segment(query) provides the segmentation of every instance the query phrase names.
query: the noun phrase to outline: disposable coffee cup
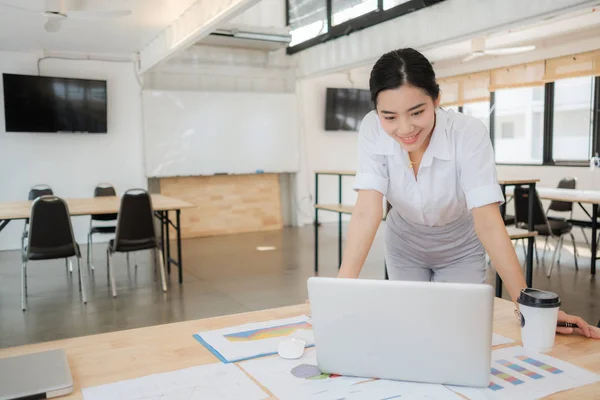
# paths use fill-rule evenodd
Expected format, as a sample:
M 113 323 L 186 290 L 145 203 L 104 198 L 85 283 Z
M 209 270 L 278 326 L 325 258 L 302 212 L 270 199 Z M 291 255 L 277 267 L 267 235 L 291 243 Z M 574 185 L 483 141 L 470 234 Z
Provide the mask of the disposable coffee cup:
M 561 303 L 559 296 L 555 293 L 529 288 L 522 290 L 517 301 L 519 305 L 521 324 L 521 336 L 524 348 L 536 352 L 541 353 L 550 352 L 554 345 L 559 308 Z

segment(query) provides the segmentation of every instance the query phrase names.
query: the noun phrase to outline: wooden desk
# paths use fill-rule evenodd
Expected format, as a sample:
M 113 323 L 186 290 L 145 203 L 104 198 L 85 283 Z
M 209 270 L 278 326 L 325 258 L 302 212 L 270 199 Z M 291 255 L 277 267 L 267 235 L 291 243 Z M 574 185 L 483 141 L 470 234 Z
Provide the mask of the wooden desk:
M 155 373 L 166 372 L 206 364 L 219 362 L 217 358 L 196 341 L 191 335 L 200 331 L 216 329 L 242 324 L 296 316 L 310 313 L 308 304 L 212 318 L 90 336 L 4 349 L 0 349 L 0 358 L 55 349 L 65 349 L 74 379 L 75 392 L 64 399 L 82 399 L 81 388 L 95 386 L 144 376 Z M 563 336 L 558 334 L 554 350 L 548 354 L 596 373 L 600 373 L 600 342 L 575 335 Z M 520 345 L 520 326 L 513 313 L 514 308 L 511 302 L 497 298 L 495 302 L 494 321 L 494 332 L 518 341 L 508 346 Z M 595 399 L 600 391 L 600 383 L 552 395 L 551 399 Z
M 598 250 L 597 233 L 598 207 L 600 203 L 600 190 L 565 189 L 538 187 L 537 192 L 540 199 L 555 201 L 560 201 L 577 203 L 590 219 L 590 222 L 584 225 L 591 227 L 592 231 L 591 246 L 591 258 L 590 271 L 593 276 L 596 272 L 597 248 Z M 592 215 L 584 208 L 583 204 L 592 204 Z M 514 191 L 509 190 L 506 195 L 513 195 Z M 576 224 L 581 221 L 575 220 L 570 221 Z
M 163 253 L 169 274 L 172 264 L 178 267 L 179 279 L 179 283 L 182 283 L 181 229 L 180 228 L 180 210 L 187 208 L 194 207 L 193 204 L 174 198 L 156 194 L 151 195 L 153 209 L 155 210 L 155 215 L 161 222 L 161 239 L 163 246 Z M 118 213 L 120 206 L 121 197 L 115 196 L 107 196 L 105 197 L 81 198 L 65 199 L 71 216 L 77 216 Z M 12 220 L 26 219 L 30 217 L 32 201 L 0 202 L 0 232 Z M 177 242 L 177 250 L 178 256 L 177 260 L 171 259 L 170 252 L 169 225 L 173 226 L 176 230 Z M 174 223 L 169 217 L 169 211 L 176 211 L 176 218 Z

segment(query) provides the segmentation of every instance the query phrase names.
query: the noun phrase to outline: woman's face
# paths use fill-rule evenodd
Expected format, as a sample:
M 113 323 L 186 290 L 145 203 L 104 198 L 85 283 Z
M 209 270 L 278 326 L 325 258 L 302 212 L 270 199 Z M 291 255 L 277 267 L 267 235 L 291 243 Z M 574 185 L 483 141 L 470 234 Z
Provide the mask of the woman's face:
M 420 149 L 424 150 L 429 142 L 429 138 L 435 125 L 435 109 L 439 103 L 439 98 L 434 102 L 430 96 L 422 89 L 407 84 L 395 89 L 385 90 L 379 93 L 377 99 L 377 112 L 384 131 L 398 142 L 409 153 Z

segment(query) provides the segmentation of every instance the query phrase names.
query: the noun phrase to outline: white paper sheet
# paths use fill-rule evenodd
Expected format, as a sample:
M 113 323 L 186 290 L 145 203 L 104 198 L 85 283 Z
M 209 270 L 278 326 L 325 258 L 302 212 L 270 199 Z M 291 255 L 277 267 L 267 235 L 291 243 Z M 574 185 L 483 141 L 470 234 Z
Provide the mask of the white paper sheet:
M 491 382 L 489 388 L 468 388 L 453 386 L 447 387 L 466 396 L 472 400 L 493 400 L 508 399 L 515 400 L 536 399 L 556 393 L 600 381 L 600 376 L 568 363 L 546 355 L 527 351 L 523 347 L 517 346 L 492 351 Z
M 497 346 L 512 343 L 516 342 L 514 340 L 495 333 L 493 333 L 492 340 L 492 346 Z
M 282 400 L 313 399 L 311 400 L 358 400 L 365 399 L 372 400 L 402 398 L 452 400 L 461 398 L 441 385 L 435 385 L 384 380 L 378 380 L 321 374 L 317 367 L 316 350 L 312 348 L 306 350 L 303 356 L 296 360 L 287 360 L 277 356 L 242 362 L 238 365 L 258 381 L 278 398 Z
M 227 364 L 218 363 L 193 367 L 180 370 L 146 376 L 139 378 L 93 387 L 82 389 L 84 400 L 226 400 L 260 400 L 270 397 L 234 364 Z
M 292 318 L 276 320 L 258 323 L 253 323 L 216 330 L 197 333 L 194 337 L 207 348 L 224 363 L 235 362 L 268 355 L 277 354 L 277 348 L 282 338 L 293 337 L 304 339 L 307 347 L 314 346 L 314 337 L 309 316 L 300 316 Z

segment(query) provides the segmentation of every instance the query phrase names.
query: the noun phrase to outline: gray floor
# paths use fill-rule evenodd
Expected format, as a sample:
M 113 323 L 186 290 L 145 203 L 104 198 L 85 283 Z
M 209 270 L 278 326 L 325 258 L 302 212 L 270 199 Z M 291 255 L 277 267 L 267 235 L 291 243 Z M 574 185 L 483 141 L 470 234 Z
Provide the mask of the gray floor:
M 177 284 L 176 273 L 172 271 L 168 294 L 161 291 L 148 252 L 135 255 L 128 270 L 124 256 L 115 256 L 115 264 L 118 298 L 112 299 L 107 283 L 104 244 L 96 245 L 95 274 L 87 280 L 89 303 L 85 306 L 80 303 L 76 275 L 68 274 L 63 260 L 31 262 L 28 267 L 29 283 L 28 311 L 23 313 L 20 308 L 20 257 L 18 251 L 0 252 L 0 348 L 92 334 L 276 307 L 301 303 L 306 300 L 306 279 L 313 275 L 313 228 L 308 226 L 301 228 L 289 228 L 279 231 L 185 240 L 183 244 L 184 264 L 184 285 Z M 547 253 L 545 267 L 541 265 L 535 269 L 534 287 L 557 291 L 561 295 L 564 310 L 580 315 L 590 322 L 597 323 L 600 316 L 600 300 L 598 284 L 589 274 L 589 251 L 581 244 L 580 271 L 575 271 L 571 247 L 565 245 L 560 266 L 555 269 L 550 280 L 544 275 L 552 255 Z M 320 276 L 334 276 L 337 271 L 337 224 L 323 224 L 320 233 Z M 369 278 L 383 278 L 383 231 L 379 231 L 361 276 Z M 274 251 L 257 251 L 257 246 L 276 246 Z M 493 271 L 489 269 L 489 282 L 493 283 Z M 518 253 L 523 260 L 523 252 L 519 247 Z M 134 267 L 134 258 L 139 267 Z

